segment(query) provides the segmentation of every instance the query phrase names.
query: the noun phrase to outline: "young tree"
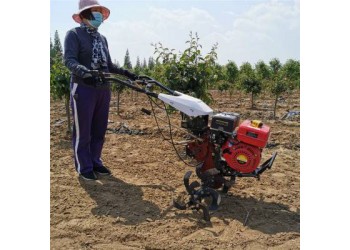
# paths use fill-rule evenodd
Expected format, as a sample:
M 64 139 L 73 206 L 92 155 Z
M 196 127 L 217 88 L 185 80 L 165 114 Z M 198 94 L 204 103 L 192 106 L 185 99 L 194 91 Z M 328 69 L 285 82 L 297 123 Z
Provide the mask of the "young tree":
M 68 123 L 67 132 L 71 132 L 70 108 L 69 106 L 70 94 L 70 90 L 69 86 L 70 82 L 70 73 L 68 69 L 64 66 L 63 59 L 62 48 L 57 30 L 56 30 L 54 39 L 54 43 L 51 47 L 51 37 L 50 40 L 50 64 L 51 62 L 50 69 L 50 93 L 54 99 L 60 99 L 60 100 L 64 99 L 65 101 L 66 114 Z
M 144 58 L 142 66 L 142 70 L 145 71 L 147 68 L 147 63 L 145 58 Z
M 280 61 L 278 60 L 280 59 L 274 58 L 270 60 L 269 64 L 272 71 L 272 74 L 276 75 L 282 67 L 282 65 Z
M 278 75 L 280 76 L 276 76 L 270 86 L 270 90 L 273 95 L 275 96 L 274 107 L 273 117 L 275 120 L 276 116 L 276 112 L 278 100 L 279 96 L 280 96 L 288 90 L 288 87 L 286 79 L 281 76 L 281 74 Z
M 271 77 L 271 71 L 269 67 L 264 61 L 261 60 L 256 63 L 255 68 L 256 75 L 258 79 L 259 80 L 261 81 L 264 89 L 267 88 L 268 83 Z
M 281 72 L 282 66 L 280 62 L 276 57 L 269 62 L 272 74 L 271 75 L 271 80 L 269 84 L 269 89 L 272 94 L 275 98 L 274 105 L 274 110 L 273 115 L 274 119 L 276 118 L 276 114 L 278 99 L 280 96 L 288 90 L 288 83 L 287 79 L 283 76 L 283 72 Z
M 131 63 L 128 49 L 127 48 L 126 54 L 124 58 L 124 66 L 122 66 L 126 69 L 131 70 L 132 68 L 132 63 Z
M 247 93 L 251 93 L 251 108 L 255 107 L 254 99 L 257 95 L 261 93 L 262 87 L 261 81 L 257 78 L 253 69 L 250 63 L 246 62 L 241 65 L 240 70 L 239 76 L 240 80 L 240 85 L 243 90 Z
M 149 57 L 148 63 L 148 67 L 152 72 L 153 68 L 154 70 L 155 64 L 153 57 Z
M 54 58 L 55 54 L 54 56 L 54 50 L 52 40 L 50 36 L 50 69 L 53 63 Z
M 238 80 L 239 74 L 239 70 L 235 62 L 231 61 L 228 61 L 230 62 L 226 64 L 226 80 L 233 85 Z
M 62 55 L 63 53 L 61 42 L 59 36 L 58 32 L 56 29 L 54 36 L 53 52 L 54 52 L 53 56 L 55 57 L 58 54 Z
M 288 81 L 288 88 L 289 90 L 293 90 L 300 87 L 300 63 L 301 62 L 290 59 L 286 61 L 286 62 L 282 67 L 282 71 L 284 76 Z
M 162 63 L 162 67 L 155 66 L 164 70 L 162 75 L 163 75 L 165 82 L 167 82 L 170 88 L 195 96 L 201 99 L 205 102 L 210 103 L 212 99 L 208 91 L 209 84 L 215 82 L 215 63 L 217 56 L 216 50 L 217 48 L 217 44 L 215 44 L 207 55 L 203 56 L 201 52 L 202 45 L 199 44 L 199 38 L 196 33 L 194 37 L 191 31 L 189 40 L 185 42 L 190 46 L 181 53 L 177 54 L 173 53 L 174 49 L 170 50 L 159 43 L 155 45 L 155 52 L 158 56 L 156 60 L 157 63 Z
M 50 69 L 50 91 L 53 98 L 61 100 L 64 99 L 65 103 L 66 115 L 68 123 L 67 126 L 67 132 L 71 132 L 70 108 L 69 105 L 70 95 L 70 91 L 69 87 L 70 83 L 70 73 L 69 71 L 63 63 L 62 55 L 58 54 L 53 58 L 53 63 Z
M 136 64 L 134 70 L 135 74 L 138 75 L 139 75 L 142 69 L 139 57 L 138 55 L 137 58 Z

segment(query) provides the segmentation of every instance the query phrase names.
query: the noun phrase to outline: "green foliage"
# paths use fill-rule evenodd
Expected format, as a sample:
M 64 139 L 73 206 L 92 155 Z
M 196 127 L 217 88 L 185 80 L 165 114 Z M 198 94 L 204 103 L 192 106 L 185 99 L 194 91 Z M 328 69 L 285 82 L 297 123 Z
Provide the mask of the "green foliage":
M 261 94 L 262 87 L 261 83 L 258 79 L 254 78 L 250 78 L 250 77 L 243 76 L 241 80 L 241 86 L 243 90 L 247 93 L 251 93 L 253 96 L 257 96 L 260 92 Z
M 226 80 L 230 83 L 234 84 L 238 79 L 239 75 L 239 70 L 235 62 L 231 61 L 229 61 L 229 62 L 226 66 Z
M 270 90 L 273 95 L 277 97 L 278 97 L 289 89 L 288 88 L 287 82 L 281 79 L 277 80 L 275 80 L 270 86 Z
M 265 64 L 265 62 L 261 60 L 257 62 L 255 66 L 255 73 L 258 80 L 261 81 L 262 85 L 262 89 L 264 90 L 268 88 L 271 78 L 272 72 L 269 66 L 270 65 Z
M 286 77 L 284 75 L 282 69 L 282 65 L 278 59 L 274 57 L 269 63 L 271 70 L 271 79 L 269 82 L 268 90 L 269 90 L 271 94 L 275 96 L 274 109 L 273 116 L 276 117 L 276 111 L 277 107 L 278 97 L 284 93 L 288 90 L 288 81 Z
M 126 54 L 124 58 L 124 63 L 123 67 L 126 69 L 131 70 L 132 68 L 132 63 L 131 63 L 128 49 L 127 48 Z
M 269 80 L 271 77 L 271 72 L 268 65 L 263 61 L 258 61 L 256 65 L 255 66 L 256 75 L 258 79 L 263 81 L 264 80 Z
M 149 70 L 153 70 L 155 66 L 155 63 L 153 57 L 149 57 L 148 64 L 148 68 Z
M 288 90 L 288 83 L 287 79 L 284 75 L 284 73 L 282 70 L 282 65 L 276 57 L 269 62 L 271 70 L 271 72 L 269 84 L 268 88 L 273 95 L 278 97 L 279 96 Z
M 228 90 L 230 88 L 230 84 L 228 82 L 224 82 L 218 85 L 218 90 L 221 92 Z
M 217 74 L 219 69 L 216 65 L 217 55 L 216 51 L 217 47 L 216 43 L 207 55 L 203 56 L 201 52 L 202 45 L 199 44 L 199 38 L 196 33 L 194 37 L 191 31 L 190 36 L 190 40 L 186 41 L 189 47 L 182 53 L 176 54 L 174 53 L 174 49 L 171 50 L 165 47 L 160 43 L 154 45 L 155 49 L 155 53 L 157 55 L 155 71 L 155 75 L 168 84 L 170 88 L 192 95 L 202 100 L 207 103 L 211 103 L 212 99 L 208 91 L 209 84 L 214 84 L 218 78 Z
M 288 90 L 292 90 L 300 87 L 300 63 L 301 62 L 290 59 L 283 65 L 282 69 L 282 73 L 284 78 L 288 81 L 287 86 L 288 84 Z
M 70 92 L 69 86 L 70 82 L 70 73 L 64 64 L 63 61 L 62 47 L 60 41 L 57 29 L 54 36 L 54 41 L 53 45 L 50 37 L 50 92 L 53 98 L 58 99 L 69 98 Z
M 246 62 L 241 65 L 240 70 L 239 76 L 240 82 L 240 87 L 244 92 L 252 94 L 251 95 L 251 106 L 253 109 L 254 105 L 254 97 L 261 93 L 262 89 L 262 82 L 257 78 L 255 73 L 250 63 Z
M 50 74 L 50 92 L 53 98 L 62 100 L 61 99 L 69 97 L 70 93 L 70 87 L 69 89 L 70 81 L 70 73 L 69 71 L 63 63 L 62 56 L 58 54 L 53 59 L 52 57 L 53 64 L 51 65 Z
M 145 58 L 144 58 L 142 66 L 141 66 L 143 71 L 147 69 L 147 63 Z
M 274 58 L 272 59 L 271 59 L 269 63 L 272 73 L 273 74 L 277 74 L 282 67 L 282 65 L 280 61 L 278 60 L 280 59 Z
M 52 57 L 57 57 L 55 56 L 59 54 L 62 55 L 63 53 L 62 47 L 58 33 L 58 32 L 56 29 L 54 36 L 54 42 L 52 48 Z M 50 41 L 51 43 L 51 38 Z
M 134 69 L 134 73 L 137 75 L 141 75 L 140 74 L 142 70 L 142 69 L 139 57 L 137 55 L 137 59 L 136 64 Z
M 254 69 L 253 71 L 252 65 L 248 62 L 243 63 L 240 67 L 239 72 L 239 74 L 241 79 L 244 75 L 245 78 L 255 78 Z
M 52 40 L 50 36 L 50 56 L 51 58 L 54 54 L 54 52 Z

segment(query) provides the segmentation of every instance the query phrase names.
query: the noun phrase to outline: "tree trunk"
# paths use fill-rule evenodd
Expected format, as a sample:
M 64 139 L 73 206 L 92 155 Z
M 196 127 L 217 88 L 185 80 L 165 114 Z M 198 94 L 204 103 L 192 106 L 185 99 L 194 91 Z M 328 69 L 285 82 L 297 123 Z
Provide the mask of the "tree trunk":
M 120 91 L 117 91 L 117 113 L 118 117 L 119 115 L 120 110 L 119 112 L 120 103 Z
M 251 107 L 253 110 L 254 106 L 254 95 L 252 91 L 251 98 Z
M 276 113 L 278 98 L 277 94 L 275 98 L 274 107 L 273 118 L 276 119 Z
M 70 95 L 66 95 L 65 98 L 65 106 L 66 110 L 67 122 L 67 132 L 70 133 L 72 132 L 71 129 L 70 109 L 69 105 L 70 101 Z

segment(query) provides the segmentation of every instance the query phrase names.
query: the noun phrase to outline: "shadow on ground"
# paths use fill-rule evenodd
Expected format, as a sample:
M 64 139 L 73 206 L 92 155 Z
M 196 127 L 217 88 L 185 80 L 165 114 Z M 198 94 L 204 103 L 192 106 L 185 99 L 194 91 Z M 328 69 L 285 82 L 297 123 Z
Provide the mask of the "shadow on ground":
M 143 193 L 140 186 L 133 185 L 125 182 L 113 176 L 102 176 L 96 181 L 86 181 L 80 178 L 79 179 L 79 183 L 96 203 L 96 207 L 91 210 L 92 214 L 99 216 L 109 216 L 117 218 L 118 222 L 121 223 L 134 225 L 147 220 L 153 220 L 159 217 L 160 212 L 159 207 L 154 204 L 153 203 L 143 199 Z M 154 188 L 158 188 L 156 185 Z
M 266 202 L 262 200 L 258 200 L 252 197 L 247 198 L 228 194 L 230 195 L 222 195 L 222 201 L 218 210 L 214 212 L 211 212 L 211 221 L 220 220 L 227 224 L 228 224 L 233 220 L 237 220 L 243 225 L 251 229 L 259 231 L 266 234 L 272 234 L 292 232 L 300 233 L 300 211 L 294 212 L 292 211 L 285 205 L 273 202 Z M 195 211 L 191 214 L 187 213 L 183 213 L 179 209 L 175 216 L 175 218 L 186 218 L 192 221 L 197 221 L 199 227 L 203 227 L 203 222 L 202 212 Z M 212 222 L 207 222 L 205 226 L 213 226 Z M 168 217 L 165 212 L 162 217 Z M 174 208 L 170 210 L 176 210 Z
M 98 181 L 86 181 L 79 178 L 80 184 L 90 196 L 96 202 L 96 206 L 91 211 L 94 215 L 103 216 L 111 216 L 117 218 L 118 222 L 128 225 L 134 225 L 149 220 L 155 220 L 165 218 L 169 218 L 168 212 L 173 211 L 178 211 L 174 216 L 169 216 L 178 219 L 186 218 L 192 221 L 196 221 L 200 227 L 204 227 L 201 212 L 186 213 L 171 207 L 165 211 L 161 212 L 158 206 L 151 202 L 143 199 L 142 186 L 138 186 L 127 183 L 113 176 L 100 177 Z M 236 220 L 251 229 L 260 231 L 266 234 L 275 234 L 285 232 L 300 232 L 300 211 L 294 212 L 289 210 L 288 206 L 274 202 L 268 202 L 251 197 L 247 198 L 230 194 L 228 195 L 222 195 L 222 201 L 219 209 L 211 214 L 212 222 L 214 218 L 221 220 L 226 223 L 231 220 Z M 160 185 L 149 185 L 150 188 L 170 188 Z M 212 226 L 210 222 L 204 226 Z

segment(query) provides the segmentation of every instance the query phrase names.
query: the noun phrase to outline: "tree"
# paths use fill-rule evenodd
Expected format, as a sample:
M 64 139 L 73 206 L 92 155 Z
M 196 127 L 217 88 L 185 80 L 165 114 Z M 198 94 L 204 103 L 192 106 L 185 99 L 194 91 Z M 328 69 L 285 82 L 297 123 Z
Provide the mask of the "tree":
M 155 66 L 155 63 L 153 57 L 149 57 L 148 64 L 148 68 L 151 70 L 153 70 Z
M 257 78 L 253 69 L 250 63 L 246 62 L 241 65 L 240 70 L 240 77 L 239 75 L 240 81 L 240 86 L 246 93 L 250 93 L 251 95 L 251 108 L 255 107 L 254 101 L 254 97 L 261 93 L 262 87 L 261 81 Z
M 215 74 L 215 62 L 217 58 L 216 48 L 217 50 L 217 44 L 215 44 L 207 55 L 203 56 L 201 52 L 202 45 L 199 44 L 199 38 L 196 32 L 195 36 L 193 36 L 191 31 L 190 36 L 190 40 L 186 41 L 189 46 L 183 53 L 175 54 L 173 49 L 171 50 L 165 47 L 161 43 L 155 44 L 155 52 L 158 56 L 156 60 L 157 63 L 156 70 L 161 70 L 163 78 L 170 88 L 189 94 L 201 99 L 205 102 L 210 103 L 212 99 L 208 91 L 209 84 L 215 82 L 216 75 Z M 158 66 L 161 62 L 162 66 Z
M 147 63 L 145 58 L 144 58 L 142 66 L 142 70 L 145 71 L 147 68 Z
M 134 73 L 137 75 L 140 75 L 142 69 L 139 57 L 137 55 L 137 59 L 136 64 L 134 69 Z
M 69 71 L 63 63 L 62 56 L 63 55 L 58 54 L 53 58 L 52 62 L 53 61 L 52 65 L 50 69 L 50 92 L 53 98 L 56 99 L 62 100 L 63 98 L 65 101 L 65 105 L 67 121 L 68 123 L 67 128 L 67 132 L 71 132 L 70 107 L 69 109 L 70 91 L 70 87 L 69 89 L 70 81 L 70 73 Z
M 230 98 L 232 97 L 233 91 L 236 86 L 237 88 L 237 85 L 239 77 L 239 70 L 235 62 L 231 61 L 229 61 L 224 67 L 224 71 L 225 81 L 227 81 L 219 86 L 219 90 L 222 89 L 224 90 L 229 89 Z
M 288 86 L 286 80 L 280 76 L 277 76 L 274 80 L 270 86 L 270 89 L 271 93 L 275 96 L 274 107 L 273 117 L 275 120 L 276 116 L 276 112 L 278 100 L 279 96 L 288 90 Z
M 54 58 L 53 60 L 54 57 L 54 50 L 52 40 L 50 36 L 50 69 L 53 63 Z
M 226 79 L 229 83 L 233 84 L 238 80 L 239 74 L 239 70 L 235 62 L 231 61 L 228 62 L 226 66 Z
M 124 66 L 122 66 L 126 69 L 131 70 L 132 68 L 132 63 L 131 63 L 128 49 L 127 48 L 126 54 L 124 58 Z
M 269 89 L 272 94 L 275 98 L 274 105 L 274 110 L 273 114 L 274 120 L 276 117 L 276 113 L 278 100 L 279 96 L 288 90 L 288 82 L 286 78 L 284 76 L 282 70 L 281 72 L 282 66 L 282 65 L 278 59 L 274 57 L 269 63 L 271 70 L 272 74 L 271 75 L 271 80 L 269 85 Z
M 269 64 L 273 74 L 276 75 L 282 67 L 282 65 L 279 60 L 280 59 L 274 58 L 270 60 Z
M 52 44 L 50 37 L 50 92 L 53 98 L 56 99 L 65 100 L 65 106 L 68 125 L 67 123 L 67 132 L 71 132 L 70 108 L 69 106 L 70 94 L 70 72 L 65 66 L 63 62 L 63 57 L 62 48 L 57 29 L 54 36 L 54 44 Z
M 58 33 L 58 32 L 56 29 L 54 36 L 53 52 L 54 53 L 53 56 L 54 58 L 57 54 L 61 54 L 62 56 L 63 52 L 62 47 Z
M 270 80 L 271 76 L 271 71 L 269 67 L 264 61 L 261 60 L 256 63 L 255 68 L 256 75 L 258 79 L 259 80 L 261 81 L 264 88 L 268 85 L 268 81 Z
M 292 59 L 290 59 L 286 61 L 286 62 L 282 67 L 283 76 L 287 79 L 288 83 L 288 90 L 294 90 L 295 88 L 299 88 L 300 84 L 300 62 Z

